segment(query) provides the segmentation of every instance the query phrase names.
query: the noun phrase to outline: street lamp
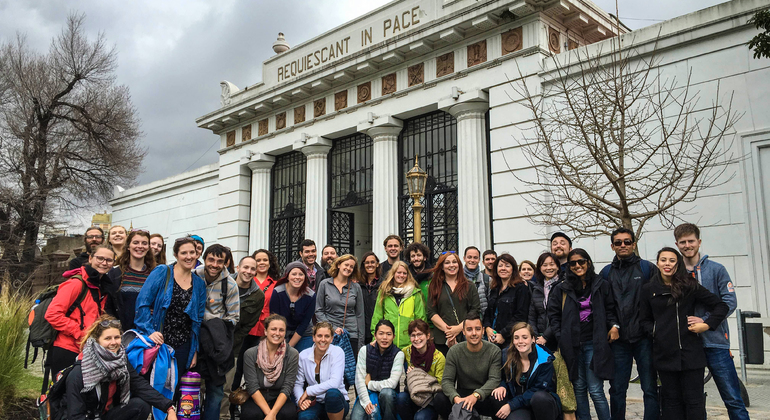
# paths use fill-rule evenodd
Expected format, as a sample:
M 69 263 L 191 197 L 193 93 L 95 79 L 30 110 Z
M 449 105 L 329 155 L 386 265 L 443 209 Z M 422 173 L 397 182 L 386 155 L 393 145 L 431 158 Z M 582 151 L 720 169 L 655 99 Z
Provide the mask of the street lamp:
M 406 175 L 409 194 L 412 197 L 413 201 L 414 228 L 413 233 L 414 242 L 421 243 L 421 212 L 423 207 L 420 203 L 420 199 L 424 196 L 426 181 L 428 176 L 427 172 L 421 169 L 418 165 L 418 157 L 416 154 L 414 167 L 409 170 Z

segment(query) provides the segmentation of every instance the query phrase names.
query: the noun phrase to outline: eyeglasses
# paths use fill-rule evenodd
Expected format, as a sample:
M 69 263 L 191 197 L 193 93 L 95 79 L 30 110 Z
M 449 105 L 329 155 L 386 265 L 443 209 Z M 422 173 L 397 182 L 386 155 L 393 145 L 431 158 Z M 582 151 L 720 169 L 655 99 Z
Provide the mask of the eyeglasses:
M 115 260 L 111 258 L 107 258 L 99 256 L 94 256 L 93 258 L 99 263 L 106 263 L 111 265 L 112 264 L 116 261 Z
M 624 241 L 618 240 L 614 241 L 613 244 L 615 247 L 619 247 L 622 245 L 630 246 L 631 245 L 635 242 L 629 239 L 622 240 Z
M 444 255 L 448 253 L 452 254 L 456 254 L 456 251 L 445 251 L 440 255 Z
M 85 238 L 90 240 L 93 239 L 104 239 L 103 235 L 87 235 Z
M 411 340 L 412 339 L 416 339 L 425 336 L 425 334 L 421 332 L 417 332 L 410 335 Z
M 121 323 L 118 319 L 114 319 L 112 320 L 104 320 L 99 323 L 100 326 L 104 328 L 111 328 L 109 327 L 121 329 Z
M 588 260 L 584 259 L 580 259 L 576 260 L 571 260 L 569 261 L 569 265 L 570 267 L 574 267 L 578 265 L 580 265 L 582 266 L 587 264 Z

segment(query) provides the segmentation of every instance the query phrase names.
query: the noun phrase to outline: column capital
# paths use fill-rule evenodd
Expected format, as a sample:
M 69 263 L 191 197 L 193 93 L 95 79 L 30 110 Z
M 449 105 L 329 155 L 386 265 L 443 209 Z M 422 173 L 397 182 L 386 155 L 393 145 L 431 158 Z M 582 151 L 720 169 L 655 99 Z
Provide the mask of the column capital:
M 252 154 L 248 160 L 242 159 L 253 173 L 261 170 L 265 170 L 269 171 L 275 163 L 275 157 L 259 152 Z
M 477 89 L 471 91 L 462 93 L 456 98 L 451 97 L 443 99 L 439 102 L 439 109 L 449 113 L 459 121 L 466 118 L 483 118 L 484 114 L 489 108 L 489 101 L 487 92 Z
M 361 122 L 357 127 L 357 131 L 369 135 L 375 143 L 379 137 L 385 137 L 386 140 L 389 137 L 397 137 L 403 128 L 403 122 L 399 119 L 393 117 L 389 115 L 383 115 L 372 118 L 370 121 Z
M 332 146 L 332 140 L 319 136 L 309 137 L 303 133 L 302 138 L 299 140 L 294 142 L 293 146 L 293 150 L 297 151 L 298 150 L 302 152 L 309 159 L 321 157 L 325 158 Z

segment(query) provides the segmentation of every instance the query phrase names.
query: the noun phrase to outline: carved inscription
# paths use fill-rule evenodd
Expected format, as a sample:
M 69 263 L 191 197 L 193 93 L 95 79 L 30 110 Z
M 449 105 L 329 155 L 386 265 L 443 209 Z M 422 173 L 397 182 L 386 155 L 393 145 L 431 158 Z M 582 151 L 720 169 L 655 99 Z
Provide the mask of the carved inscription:
M 518 27 L 508 31 L 502 34 L 502 55 L 508 54 L 522 49 L 523 42 L 522 41 L 522 28 Z
M 315 101 L 314 102 L 314 117 L 318 117 L 326 114 L 326 98 L 322 98 Z
M 278 130 L 282 129 L 286 127 L 286 112 L 284 112 L 276 115 L 276 130 Z
M 436 62 L 436 77 L 441 77 L 450 74 L 454 72 L 454 52 L 450 52 L 441 56 L 437 57 Z
M 470 67 L 483 63 L 487 61 L 487 48 L 486 39 L 481 41 L 467 47 L 467 66 Z
M 229 147 L 234 145 L 235 143 L 235 131 L 231 131 L 227 133 L 226 138 L 226 146 Z
M 339 92 L 335 93 L 335 111 L 338 111 L 347 107 L 348 94 L 347 90 L 346 90 Z
M 246 141 L 251 139 L 251 135 L 252 127 L 250 123 L 242 128 L 242 142 Z
M 262 136 L 267 134 L 268 132 L 268 119 L 263 119 L 258 122 L 258 136 Z
M 419 63 L 408 68 L 408 82 L 409 80 L 408 86 L 413 86 L 424 82 L 424 63 Z
M 357 90 L 357 103 L 362 103 L 367 101 L 371 99 L 371 82 L 368 82 L 358 85 Z
M 548 30 L 548 42 L 550 51 L 554 53 L 560 53 L 560 35 L 557 29 L 549 27 Z
M 294 109 L 294 124 L 297 124 L 305 121 L 306 106 L 303 105 Z
M 382 77 L 382 94 L 383 96 L 388 94 L 393 93 L 397 90 L 396 81 L 396 73 L 392 73 Z

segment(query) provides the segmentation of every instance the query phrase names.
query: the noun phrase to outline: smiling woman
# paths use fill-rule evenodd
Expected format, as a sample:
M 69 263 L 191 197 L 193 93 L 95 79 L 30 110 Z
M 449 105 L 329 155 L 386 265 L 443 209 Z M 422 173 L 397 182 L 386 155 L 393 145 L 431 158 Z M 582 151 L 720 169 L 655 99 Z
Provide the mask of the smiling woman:
M 287 336 L 288 344 L 300 352 L 312 346 L 313 341 L 312 336 L 312 320 L 315 310 L 315 293 L 309 287 L 309 280 L 306 267 L 303 263 L 296 261 L 287 265 L 284 272 L 284 276 L 277 282 L 269 303 L 270 312 L 284 317 L 287 321 Z
M 120 255 L 116 261 L 116 266 L 109 271 L 108 275 L 111 281 L 111 293 L 117 297 L 117 307 L 118 317 L 126 330 L 133 329 L 136 306 L 136 300 L 143 285 L 151 271 L 155 268 L 156 260 L 150 249 L 150 235 L 147 231 L 135 230 L 128 235 L 126 242 L 127 251 Z

